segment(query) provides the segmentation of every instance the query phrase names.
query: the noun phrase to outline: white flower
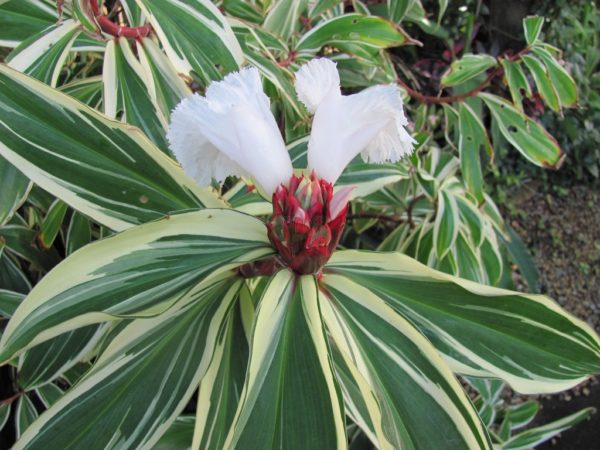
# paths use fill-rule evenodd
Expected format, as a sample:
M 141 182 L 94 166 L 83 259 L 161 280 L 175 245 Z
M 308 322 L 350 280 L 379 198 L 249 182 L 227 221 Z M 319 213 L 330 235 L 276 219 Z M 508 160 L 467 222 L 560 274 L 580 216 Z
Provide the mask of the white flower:
M 269 195 L 282 183 L 287 183 L 293 172 L 292 165 L 286 148 L 274 118 L 270 110 L 269 99 L 264 94 L 257 68 L 248 68 L 228 75 L 222 81 L 210 83 L 205 97 L 195 94 L 181 102 L 173 111 L 170 128 L 167 135 L 173 153 L 186 173 L 192 177 L 201 185 L 209 185 L 212 178 L 222 182 L 228 175 L 251 175 Z
M 414 141 L 405 128 L 408 123 L 403 111 L 403 102 L 396 85 L 373 86 L 357 94 L 345 96 L 341 95 L 339 75 L 335 63 L 325 58 L 311 60 L 296 73 L 296 90 L 299 98 L 311 112 L 315 112 L 308 147 L 308 162 L 310 170 L 314 170 L 318 176 L 334 183 L 351 160 L 360 153 L 365 162 L 397 161 L 412 151 Z
M 172 151 L 186 173 L 192 177 L 201 185 L 208 185 L 213 178 L 220 182 L 230 175 L 244 176 L 250 175 L 270 196 L 280 184 L 287 184 L 293 172 L 290 158 L 270 108 L 269 100 L 263 92 L 258 71 L 253 67 L 227 75 L 222 81 L 210 83 L 204 98 L 196 94 L 182 101 L 173 112 L 167 137 Z M 332 61 L 323 58 L 312 60 L 297 72 L 296 89 L 300 100 L 315 114 L 308 146 L 308 169 L 316 171 L 317 176 L 333 184 L 351 160 L 360 152 L 366 162 L 396 161 L 412 151 L 413 140 L 404 128 L 407 124 L 401 97 L 395 85 L 376 86 L 353 95 L 343 96 L 340 90 L 340 81 L 336 66 Z

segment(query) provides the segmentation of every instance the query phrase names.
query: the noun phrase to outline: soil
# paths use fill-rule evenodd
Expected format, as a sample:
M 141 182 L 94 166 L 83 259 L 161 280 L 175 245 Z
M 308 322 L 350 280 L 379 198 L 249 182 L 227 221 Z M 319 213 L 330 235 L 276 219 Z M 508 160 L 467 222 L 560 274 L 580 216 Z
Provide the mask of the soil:
M 511 224 L 529 248 L 536 262 L 540 275 L 540 291 L 555 300 L 565 309 L 586 322 L 600 334 L 600 189 L 590 186 L 556 187 L 552 189 L 544 189 L 541 184 L 531 183 L 523 186 L 511 197 L 505 217 L 510 217 Z M 553 421 L 587 407 L 600 408 L 600 379 L 593 378 L 571 390 L 552 396 L 541 396 L 542 409 L 533 424 L 539 425 Z M 600 413 L 597 412 L 584 422 L 565 432 L 561 437 L 536 447 L 541 450 L 583 450 L 600 448 Z M 515 282 L 524 291 L 526 287 L 517 274 Z M 519 396 L 512 396 L 511 402 L 523 401 Z

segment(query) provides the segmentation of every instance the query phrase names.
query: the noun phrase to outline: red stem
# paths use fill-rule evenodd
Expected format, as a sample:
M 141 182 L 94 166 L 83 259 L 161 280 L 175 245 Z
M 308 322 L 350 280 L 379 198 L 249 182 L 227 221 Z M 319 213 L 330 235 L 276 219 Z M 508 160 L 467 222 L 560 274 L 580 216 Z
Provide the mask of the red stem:
M 106 33 L 116 37 L 122 37 L 136 39 L 140 39 L 149 35 L 151 31 L 151 25 L 149 24 L 137 27 L 122 26 L 113 22 L 105 15 L 101 13 L 97 0 L 90 0 L 89 2 L 93 13 L 96 18 L 101 29 Z
M 291 50 L 288 55 L 288 56 L 289 57 L 284 60 L 278 62 L 279 67 L 287 67 L 291 65 L 295 60 L 298 53 L 297 51 Z
M 494 78 L 502 74 L 503 70 L 501 66 L 499 66 L 491 72 L 490 72 L 484 81 L 479 85 L 473 89 L 465 93 L 457 95 L 436 97 L 424 95 L 408 86 L 404 81 L 397 77 L 397 83 L 405 89 L 409 96 L 423 103 L 432 104 L 447 104 L 457 102 L 476 95 L 489 85 Z M 510 56 L 504 55 L 509 61 L 515 61 L 530 50 L 528 46 L 514 55 Z
M 10 397 L 2 400 L 0 400 L 0 404 L 10 404 L 14 401 L 18 399 L 24 392 L 23 391 L 19 391 Z

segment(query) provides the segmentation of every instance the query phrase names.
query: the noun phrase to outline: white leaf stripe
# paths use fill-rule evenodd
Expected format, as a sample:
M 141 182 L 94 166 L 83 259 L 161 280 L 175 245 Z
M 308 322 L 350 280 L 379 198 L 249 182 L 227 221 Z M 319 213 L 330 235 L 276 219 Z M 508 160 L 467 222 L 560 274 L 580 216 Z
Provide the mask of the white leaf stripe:
M 287 270 L 282 270 L 272 280 L 264 292 L 259 304 L 252 334 L 249 365 L 239 407 L 224 448 L 247 449 L 309 448 L 346 449 L 346 442 L 343 407 L 339 390 L 334 379 L 323 328 L 318 312 L 318 300 L 315 279 L 308 276 L 298 278 Z
M 19 385 L 26 390 L 31 390 L 47 384 L 54 380 L 77 363 L 88 353 L 92 350 L 103 336 L 106 328 L 101 326 L 92 325 L 73 330 L 41 344 L 22 354 L 19 362 L 18 373 Z
M 167 219 L 143 225 L 86 246 L 73 254 L 54 269 L 36 286 L 15 312 L 0 341 L 0 359 L 6 360 L 22 350 L 68 330 L 119 316 L 149 316 L 162 312 L 185 296 L 194 298 L 194 287 L 208 277 L 219 273 L 234 274 L 231 269 L 271 253 L 263 222 L 251 217 L 231 210 L 203 210 L 173 216 Z
M 199 188 L 194 181 L 187 177 L 174 161 L 162 153 L 137 129 L 108 119 L 70 97 L 0 64 L 0 89 L 3 94 L 0 98 L 0 154 L 43 188 L 91 218 L 112 229 L 121 230 L 136 224 L 156 219 L 175 210 L 202 207 L 220 207 L 225 205 L 211 190 Z
M 54 87 L 56 86 L 64 62 L 76 37 L 79 33 L 79 24 L 71 18 L 56 25 L 53 25 L 20 44 L 6 59 L 7 64 L 16 70 L 26 73 Z
M 563 431 L 580 422 L 596 411 L 594 408 L 585 408 L 575 413 L 544 425 L 527 430 L 512 437 L 503 444 L 502 450 L 527 450 L 533 448 L 557 435 Z
M 148 0 L 137 0 L 138 4 L 152 25 L 162 44 L 168 57 L 178 71 L 187 75 L 194 70 L 206 82 L 222 77 L 218 66 L 227 72 L 238 69 L 244 58 L 242 51 L 226 19 L 215 5 L 207 0 L 167 0 L 159 2 Z
M 522 294 L 482 285 L 435 271 L 401 254 L 377 254 L 352 251 L 336 252 L 328 264 L 328 270 L 351 277 L 378 295 L 397 311 L 410 318 L 457 370 L 467 375 L 500 377 L 522 392 L 555 392 L 573 386 L 600 369 L 600 340 L 587 325 L 563 311 L 551 300 L 543 296 Z
M 127 38 L 112 40 L 107 44 L 104 59 L 103 77 L 105 77 L 106 85 L 104 89 L 105 101 L 105 112 L 113 119 L 121 112 L 121 121 L 138 127 L 164 152 L 168 154 L 168 144 L 166 138 L 166 130 L 168 126 L 168 121 L 151 97 L 148 87 L 153 81 L 147 79 L 152 77 L 152 73 L 145 71 L 133 53 Z
M 141 65 L 148 76 L 144 78 L 147 83 L 147 87 L 153 99 L 160 107 L 165 117 L 169 117 L 171 112 L 182 99 L 191 95 L 192 91 L 185 83 L 175 68 L 155 42 L 148 38 L 144 38 L 136 43 Z
M 218 333 L 238 291 L 240 284 L 223 282 L 205 291 L 203 300 L 180 310 L 174 315 L 132 321 L 109 345 L 88 374 L 72 389 L 37 420 L 16 444 L 14 449 L 29 449 L 46 448 L 50 440 L 56 448 L 151 448 L 166 431 L 190 399 L 211 360 Z
M 368 290 L 343 276 L 327 275 L 322 279 L 331 302 L 324 303 L 324 316 L 332 337 L 345 356 L 346 363 L 354 365 L 370 386 L 380 405 L 379 411 L 372 406 L 369 411 L 376 411 L 376 416 L 372 417 L 379 442 L 391 442 L 391 448 L 423 449 L 442 448 L 450 443 L 453 449 L 479 449 L 492 448 L 486 432 L 468 398 L 433 346 L 408 322 L 386 305 L 383 301 Z
M 248 346 L 240 314 L 239 308 L 233 307 L 230 311 L 224 327 L 219 333 L 216 344 L 213 358 L 200 384 L 197 403 L 196 419 L 194 428 L 192 448 L 209 450 L 223 448 L 223 444 L 236 412 L 243 386 L 248 356 Z

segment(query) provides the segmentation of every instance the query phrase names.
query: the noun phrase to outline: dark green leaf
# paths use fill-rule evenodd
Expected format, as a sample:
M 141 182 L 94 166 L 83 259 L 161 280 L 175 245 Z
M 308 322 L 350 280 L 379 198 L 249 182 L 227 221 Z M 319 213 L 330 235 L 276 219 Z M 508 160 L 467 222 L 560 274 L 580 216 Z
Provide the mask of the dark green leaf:
M 454 86 L 465 82 L 481 74 L 497 64 L 496 59 L 489 55 L 485 54 L 466 54 L 460 59 L 453 62 L 447 72 L 442 76 L 441 83 L 444 86 Z

